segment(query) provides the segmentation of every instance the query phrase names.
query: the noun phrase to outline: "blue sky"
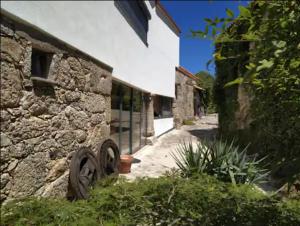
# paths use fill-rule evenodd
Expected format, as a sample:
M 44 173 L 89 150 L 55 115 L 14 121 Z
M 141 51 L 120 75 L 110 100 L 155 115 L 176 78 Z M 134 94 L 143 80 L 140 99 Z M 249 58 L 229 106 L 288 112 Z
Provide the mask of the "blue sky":
M 180 38 L 180 65 L 184 67 L 193 73 L 196 73 L 202 70 L 207 70 L 206 65 L 207 61 L 211 59 L 214 50 L 214 46 L 210 40 L 205 40 L 197 38 L 190 38 L 190 30 L 203 30 L 205 26 L 204 18 L 225 17 L 226 15 L 225 9 L 227 8 L 231 9 L 235 15 L 238 15 L 238 5 L 248 5 L 248 1 L 233 0 L 229 1 L 214 0 L 206 1 L 202 0 L 194 1 L 183 1 L 185 0 L 177 1 L 167 1 L 161 0 L 162 4 L 178 25 L 182 32 Z M 209 71 L 212 75 L 215 72 L 214 65 L 210 65 L 209 67 Z

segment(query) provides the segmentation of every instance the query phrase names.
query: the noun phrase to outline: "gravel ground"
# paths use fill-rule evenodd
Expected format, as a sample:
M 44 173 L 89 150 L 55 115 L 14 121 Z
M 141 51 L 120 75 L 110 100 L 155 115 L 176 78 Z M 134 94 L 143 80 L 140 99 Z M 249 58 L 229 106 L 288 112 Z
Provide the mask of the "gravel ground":
M 185 141 L 191 141 L 194 143 L 202 139 L 207 138 L 209 139 L 214 137 L 216 133 L 218 125 L 218 121 L 217 114 L 212 114 L 203 117 L 195 122 L 195 125 L 189 126 L 182 126 L 180 130 L 173 130 L 159 137 L 156 143 L 152 146 L 148 145 L 143 148 L 133 155 L 134 159 L 131 169 L 131 173 L 122 175 L 128 179 L 132 180 L 138 177 L 159 177 L 165 172 L 173 168 L 177 168 L 175 162 L 170 154 L 174 151 L 180 142 Z

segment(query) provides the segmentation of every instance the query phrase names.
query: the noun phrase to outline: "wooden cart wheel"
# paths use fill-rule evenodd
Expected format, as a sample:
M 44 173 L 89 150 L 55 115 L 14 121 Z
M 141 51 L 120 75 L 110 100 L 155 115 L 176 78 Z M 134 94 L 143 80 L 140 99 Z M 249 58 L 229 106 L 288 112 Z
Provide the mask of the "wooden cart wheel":
M 88 189 L 100 178 L 101 174 L 101 170 L 99 167 L 97 159 L 94 153 L 87 147 L 83 147 L 78 150 L 73 156 L 71 160 L 70 169 L 70 185 L 75 199 L 88 199 Z
M 110 139 L 106 139 L 98 148 L 97 157 L 99 164 L 100 167 L 104 177 L 110 176 L 115 177 L 117 177 L 119 173 L 118 167 L 120 162 L 120 153 L 118 147 L 114 142 L 114 141 Z

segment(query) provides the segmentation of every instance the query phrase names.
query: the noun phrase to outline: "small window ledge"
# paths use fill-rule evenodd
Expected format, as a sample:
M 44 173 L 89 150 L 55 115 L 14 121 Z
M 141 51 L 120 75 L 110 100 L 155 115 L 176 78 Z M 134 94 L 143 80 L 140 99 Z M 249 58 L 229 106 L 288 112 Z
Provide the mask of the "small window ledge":
M 55 85 L 59 85 L 59 83 L 53 80 L 40 77 L 35 76 L 31 76 L 31 81 L 36 82 L 46 83 L 48 84 Z

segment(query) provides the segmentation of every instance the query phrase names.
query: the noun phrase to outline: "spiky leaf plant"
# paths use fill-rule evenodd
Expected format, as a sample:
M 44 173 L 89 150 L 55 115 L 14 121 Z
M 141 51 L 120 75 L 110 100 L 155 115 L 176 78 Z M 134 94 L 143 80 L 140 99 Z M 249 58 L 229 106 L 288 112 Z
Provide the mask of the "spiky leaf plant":
M 222 181 L 231 182 L 234 184 L 239 183 L 247 184 L 258 183 L 262 183 L 269 173 L 266 169 L 261 168 L 261 163 L 265 158 L 258 159 L 254 156 L 249 156 L 246 152 L 248 147 L 241 149 L 238 145 L 234 145 L 234 141 L 230 142 L 219 140 L 211 141 L 205 140 L 194 145 L 190 142 L 184 142 L 178 146 L 177 150 L 172 155 L 184 177 L 190 177 L 196 174 L 203 173 L 213 175 Z

